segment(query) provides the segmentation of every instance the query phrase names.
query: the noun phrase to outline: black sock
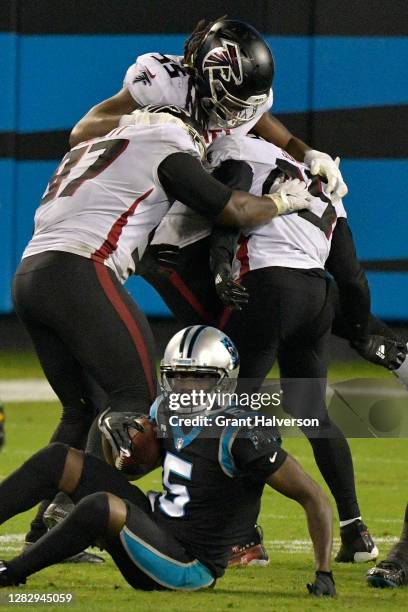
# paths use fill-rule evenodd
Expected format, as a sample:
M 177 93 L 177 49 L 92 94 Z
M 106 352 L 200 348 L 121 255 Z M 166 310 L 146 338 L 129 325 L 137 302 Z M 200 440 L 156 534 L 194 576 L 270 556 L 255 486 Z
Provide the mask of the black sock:
M 16 581 L 20 581 L 30 575 L 80 552 L 96 541 L 107 537 L 109 520 L 109 503 L 107 494 L 99 492 L 88 496 L 79 502 L 70 515 L 48 532 L 27 550 L 7 563 L 8 569 L 12 578 Z
M 309 438 L 314 454 L 316 462 L 323 477 L 328 485 L 337 505 L 339 517 L 341 521 L 351 519 L 360 516 L 360 511 L 357 499 L 355 485 L 354 470 L 351 452 L 347 440 L 339 429 L 332 423 L 330 434 L 337 437 L 323 438 Z
M 78 406 L 63 406 L 63 412 L 59 423 L 51 438 L 50 443 L 59 442 L 66 444 L 71 447 L 81 450 L 85 448 L 87 438 L 93 419 L 93 410 L 85 404 Z
M 36 453 L 0 484 L 0 524 L 15 515 L 30 509 L 44 499 L 52 499 L 58 491 L 58 485 L 62 476 L 69 447 L 59 443 L 54 443 Z

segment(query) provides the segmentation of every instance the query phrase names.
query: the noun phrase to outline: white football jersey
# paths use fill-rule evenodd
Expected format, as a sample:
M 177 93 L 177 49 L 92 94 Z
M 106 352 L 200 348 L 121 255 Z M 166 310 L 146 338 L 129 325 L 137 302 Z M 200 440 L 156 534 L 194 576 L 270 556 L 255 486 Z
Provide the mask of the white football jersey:
M 124 82 L 135 101 L 142 106 L 150 104 L 173 104 L 187 109 L 189 92 L 194 101 L 195 89 L 189 89 L 190 78 L 184 68 L 182 56 L 168 55 L 154 52 L 139 56 L 134 64 L 128 68 Z M 206 219 L 179 202 L 175 202 L 157 229 L 151 243 L 156 244 L 166 243 L 183 247 L 205 237 L 211 233 L 211 223 Z M 269 97 L 266 103 L 260 106 L 252 120 L 240 126 L 230 129 L 219 128 L 215 123 L 210 123 L 208 128 L 203 135 L 208 147 L 216 139 L 222 136 L 237 135 L 246 135 L 258 121 L 264 112 L 268 111 L 271 107 L 273 102 L 273 93 L 271 88 Z
M 131 95 L 137 103 L 144 106 L 150 104 L 173 104 L 187 109 L 189 91 L 194 101 L 195 89 L 189 90 L 189 81 L 191 80 L 184 67 L 182 56 L 168 55 L 154 52 L 139 56 L 134 64 L 129 67 L 125 76 L 124 83 Z M 246 135 L 257 122 L 263 113 L 268 111 L 271 107 L 273 102 L 273 93 L 271 88 L 267 102 L 259 107 L 254 117 L 243 125 L 230 129 L 219 128 L 215 123 L 210 123 L 208 129 L 203 134 L 208 147 L 217 137 L 233 134 Z
M 338 217 L 347 217 L 341 200 L 333 194 L 329 197 L 318 177 L 313 177 L 313 182 L 307 167 L 293 158 L 285 151 L 266 141 L 248 136 L 239 138 L 231 137 L 227 139 L 221 139 L 213 144 L 210 150 L 211 165 L 214 169 L 226 160 L 241 160 L 249 164 L 253 172 L 253 181 L 250 193 L 258 196 L 268 192 L 274 180 L 283 173 L 290 178 L 303 178 L 309 186 L 309 190 L 314 196 L 310 210 L 302 212 L 276 217 L 266 224 L 244 232 L 238 252 L 235 268 L 236 276 L 243 275 L 246 271 L 271 266 L 277 266 L 304 269 L 318 268 L 323 270 L 330 251 L 332 234 Z
M 173 122 L 160 123 L 158 118 L 164 115 L 152 115 L 152 125 L 140 124 L 116 128 L 105 136 L 80 143 L 66 154 L 47 186 L 35 215 L 35 227 L 33 236 L 23 254 L 23 258 L 46 251 L 64 251 L 80 255 L 103 263 L 111 268 L 122 282 L 135 270 L 135 261 L 142 257 L 151 231 L 158 225 L 170 206 L 166 195 L 157 177 L 157 168 L 164 159 L 172 153 L 183 152 L 201 158 L 193 140 L 184 128 Z

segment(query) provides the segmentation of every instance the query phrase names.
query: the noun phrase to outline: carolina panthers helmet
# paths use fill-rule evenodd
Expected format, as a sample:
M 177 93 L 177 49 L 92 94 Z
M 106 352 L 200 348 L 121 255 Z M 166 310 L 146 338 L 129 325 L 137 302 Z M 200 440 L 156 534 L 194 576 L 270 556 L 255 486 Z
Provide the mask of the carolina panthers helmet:
M 220 127 L 233 128 L 245 123 L 253 118 L 259 106 L 267 101 L 272 84 L 274 73 L 274 60 L 270 49 L 258 31 L 247 23 L 235 20 L 221 19 L 211 25 L 187 55 L 186 65 L 192 76 L 203 109 Z
M 226 393 L 230 394 L 235 391 L 239 367 L 239 358 L 237 349 L 228 336 L 221 331 L 213 327 L 202 325 L 194 325 L 186 328 L 175 334 L 166 347 L 164 355 L 160 365 L 160 382 L 163 393 L 167 396 L 177 390 L 177 383 L 185 377 L 199 382 L 210 379 L 210 386 L 206 386 L 207 393 Z M 196 406 L 180 406 L 179 412 L 199 412 L 206 409 L 206 405 Z
M 186 130 L 193 140 L 199 151 L 201 159 L 204 159 L 206 155 L 206 145 L 203 137 L 201 134 L 201 129 L 198 123 L 186 109 L 178 106 L 169 104 L 157 105 L 150 104 L 137 109 L 131 114 L 139 118 L 138 123 L 153 124 L 169 122 L 177 123 Z M 150 114 L 157 115 L 157 117 L 151 117 Z

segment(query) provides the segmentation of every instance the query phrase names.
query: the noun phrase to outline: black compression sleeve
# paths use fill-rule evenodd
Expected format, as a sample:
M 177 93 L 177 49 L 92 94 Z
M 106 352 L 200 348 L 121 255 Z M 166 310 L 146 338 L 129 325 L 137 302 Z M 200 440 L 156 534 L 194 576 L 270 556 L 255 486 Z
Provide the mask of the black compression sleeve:
M 225 228 L 217 225 L 212 232 L 210 239 L 210 268 L 215 277 L 219 269 L 227 267 L 227 270 L 231 268 L 233 259 L 237 248 L 240 232 L 233 228 Z
M 240 231 L 233 228 L 227 228 L 218 226 L 213 229 L 210 240 L 210 268 L 215 276 L 218 270 L 226 266 L 230 267 L 237 247 Z M 249 191 L 251 187 L 253 178 L 253 172 L 250 166 L 244 161 L 232 160 L 226 160 L 217 167 L 212 175 L 219 181 L 233 189 L 245 191 Z
M 205 171 L 198 159 L 186 153 L 174 153 L 165 158 L 158 167 L 158 178 L 168 196 L 181 202 L 201 214 L 211 219 L 215 219 L 224 209 L 232 194 L 232 190 L 215 179 Z
M 339 286 L 339 297 L 342 313 L 354 334 L 362 334 L 366 333 L 371 304 L 368 282 L 364 271 L 358 259 L 352 234 L 346 219 L 339 218 L 334 231 L 329 258 L 326 264 L 326 268 Z
M 251 187 L 253 179 L 253 172 L 249 164 L 243 161 L 235 160 L 226 160 L 217 167 L 212 174 L 212 176 L 232 189 L 245 191 L 249 191 Z

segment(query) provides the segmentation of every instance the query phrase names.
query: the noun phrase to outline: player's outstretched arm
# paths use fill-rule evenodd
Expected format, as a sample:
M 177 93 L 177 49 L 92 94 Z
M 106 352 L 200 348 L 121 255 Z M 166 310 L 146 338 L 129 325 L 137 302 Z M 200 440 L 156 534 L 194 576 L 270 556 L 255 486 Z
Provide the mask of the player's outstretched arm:
M 238 228 L 245 227 L 249 228 L 267 223 L 276 216 L 310 208 L 312 196 L 307 190 L 305 183 L 297 179 L 289 180 L 274 188 L 274 192 L 261 197 L 254 196 L 246 192 L 231 189 L 218 181 L 206 172 L 198 159 L 189 154 L 178 152 L 169 155 L 160 163 L 157 172 L 160 183 L 170 199 L 178 200 L 192 209 L 221 225 Z
M 309 591 L 316 595 L 335 595 L 334 582 L 331 573 L 332 527 L 332 511 L 329 500 L 323 491 L 304 471 L 293 457 L 288 456 L 281 467 L 266 479 L 267 484 L 285 496 L 295 500 L 302 505 L 307 517 L 308 527 L 314 550 L 316 566 L 316 578 L 313 584 L 308 586 Z
M 277 119 L 268 112 L 265 112 L 253 128 L 256 133 L 266 140 L 285 150 L 296 159 L 299 161 L 303 161 L 310 166 L 311 175 L 320 175 L 327 178 L 327 189 L 329 193 L 335 192 L 339 197 L 343 197 L 348 193 L 348 189 L 344 181 L 339 168 L 340 159 L 338 157 L 334 160 L 327 154 L 323 152 L 311 149 L 307 144 L 295 136 Z
M 127 87 L 124 87 L 116 94 L 93 107 L 84 115 L 74 127 L 71 132 L 69 142 L 71 147 L 75 146 L 82 141 L 97 137 L 103 136 L 119 125 L 119 121 L 122 115 L 127 115 L 137 108 L 137 104 L 128 91 Z

